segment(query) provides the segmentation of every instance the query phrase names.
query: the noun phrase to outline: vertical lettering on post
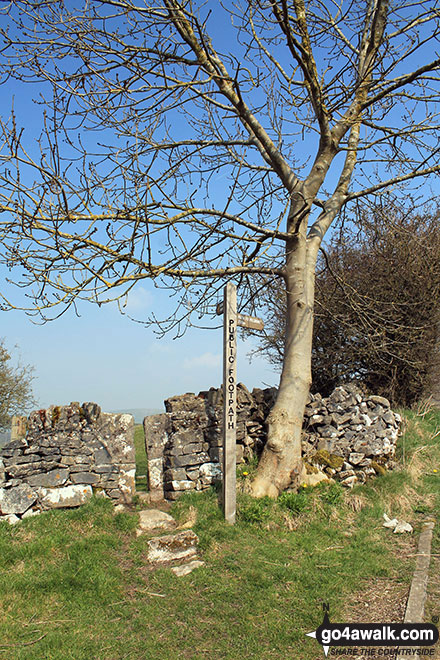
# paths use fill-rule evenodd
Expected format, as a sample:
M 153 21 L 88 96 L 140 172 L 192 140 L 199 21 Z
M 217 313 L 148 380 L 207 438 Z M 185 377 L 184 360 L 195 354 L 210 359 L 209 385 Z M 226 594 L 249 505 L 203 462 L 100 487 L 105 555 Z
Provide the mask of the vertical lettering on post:
M 237 354 L 236 341 L 237 319 L 236 286 L 229 282 L 224 289 L 223 322 L 223 396 L 224 400 L 223 406 L 223 509 L 225 520 L 231 524 L 235 524 L 236 506 L 236 392 L 237 388 L 236 377 L 236 360 Z

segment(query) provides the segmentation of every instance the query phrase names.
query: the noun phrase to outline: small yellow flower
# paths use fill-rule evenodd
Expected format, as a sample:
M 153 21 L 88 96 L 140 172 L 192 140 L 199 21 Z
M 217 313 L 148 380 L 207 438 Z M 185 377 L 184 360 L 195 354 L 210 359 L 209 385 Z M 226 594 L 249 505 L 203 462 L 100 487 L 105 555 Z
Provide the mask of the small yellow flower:
M 244 475 L 242 476 L 248 476 L 249 473 L 246 471 L 245 470 L 242 474 Z
M 307 484 L 305 483 L 303 483 L 302 486 L 303 488 L 307 488 Z
M 434 468 L 433 471 L 435 473 L 439 472 L 438 471 L 438 470 Z

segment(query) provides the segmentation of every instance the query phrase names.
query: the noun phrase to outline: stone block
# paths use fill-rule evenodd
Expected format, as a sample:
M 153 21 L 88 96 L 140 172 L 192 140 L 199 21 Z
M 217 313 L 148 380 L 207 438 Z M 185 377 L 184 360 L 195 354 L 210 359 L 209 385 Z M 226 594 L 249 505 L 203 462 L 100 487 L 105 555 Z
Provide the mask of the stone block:
M 16 465 L 23 464 L 35 463 L 42 460 L 41 456 L 37 454 L 33 453 L 34 454 L 26 455 L 20 455 L 13 459 L 13 463 Z
M 101 474 L 111 474 L 118 473 L 118 469 L 116 465 L 106 464 L 108 465 L 97 465 L 93 467 L 93 471 L 96 473 Z
M 121 493 L 119 489 L 115 488 L 116 489 L 106 489 L 106 494 L 111 498 L 119 502 L 121 498 Z
M 189 412 L 203 415 L 206 411 L 206 400 L 204 396 L 198 396 L 193 393 L 186 393 L 186 394 L 174 396 L 169 398 L 164 402 L 166 411 L 169 413 L 182 413 Z
M 20 521 L 20 517 L 19 519 L 15 514 L 7 514 L 9 515 L 0 516 L 0 521 L 4 521 L 7 522 L 12 525 L 15 524 Z
M 94 467 L 89 463 L 77 463 L 77 464 L 70 466 L 70 473 L 85 472 L 87 472 L 94 471 Z M 84 458 L 81 459 L 84 460 Z
M 163 490 L 163 459 L 161 456 L 160 458 L 148 459 L 148 477 L 149 487 L 151 491 L 161 489 Z
M 177 524 L 173 517 L 159 509 L 147 509 L 139 512 L 139 528 L 141 532 L 150 532 L 160 530 L 169 531 L 175 528 Z
M 196 455 L 169 456 L 165 456 L 165 464 L 167 468 L 176 468 L 197 465 L 199 465 L 203 463 L 210 462 L 210 457 L 206 452 L 202 452 Z
M 164 472 L 164 480 L 166 481 L 179 480 L 185 480 L 187 476 L 187 471 L 183 468 L 177 468 L 173 469 L 169 469 Z
M 99 481 L 98 486 L 107 490 L 113 489 L 117 489 L 118 487 L 119 482 L 117 480 L 113 479 L 106 478 L 105 476 L 101 475 L 101 477 Z
M 195 489 L 195 482 L 190 480 L 184 480 L 180 481 L 174 480 L 163 484 L 166 491 L 172 490 L 173 491 L 187 491 Z
M 194 451 L 199 451 L 203 448 L 201 446 L 199 450 L 195 449 L 195 445 L 199 444 L 201 445 L 204 441 L 203 429 L 199 426 L 193 430 L 192 428 L 180 430 L 172 434 L 172 443 L 170 448 L 168 443 L 165 445 L 165 451 L 171 451 L 178 447 L 183 453 L 190 453 Z
M 199 453 L 203 451 L 207 448 L 207 443 L 203 442 L 198 442 L 196 443 L 190 443 L 186 445 L 182 446 L 181 450 L 180 451 L 178 447 L 177 450 L 178 453 L 187 454 L 195 454 Z M 174 451 L 177 449 L 173 447 Z
M 148 541 L 148 551 L 147 556 L 149 562 L 156 563 L 166 563 L 195 557 L 197 553 L 198 536 L 191 530 L 185 530 L 174 535 L 167 535 L 155 538 Z
M 11 452 L 17 450 L 23 450 L 27 448 L 28 448 L 28 443 L 25 438 L 19 438 L 14 440 L 13 440 L 6 444 L 2 447 L 1 452 L 3 454 L 5 454 L 5 452 Z
M 131 503 L 133 497 L 135 493 L 135 479 L 136 469 L 135 465 L 130 469 L 120 469 L 118 485 L 121 499 L 126 503 Z
M 222 471 L 219 463 L 210 462 L 210 463 L 201 464 L 199 472 L 201 478 L 204 477 L 210 479 L 212 482 L 217 480 L 221 480 L 222 476 Z
M 353 452 L 349 454 L 349 462 L 353 465 L 357 465 L 365 458 L 365 454 Z
M 22 519 L 26 519 L 32 517 L 34 517 L 40 514 L 41 512 L 40 510 L 36 509 L 28 509 L 21 517 Z
M 71 481 L 75 484 L 96 484 L 100 481 L 99 476 L 90 472 L 78 472 L 76 473 L 71 473 L 70 477 Z
M 367 401 L 375 404 L 376 405 L 380 405 L 388 409 L 390 408 L 390 403 L 386 398 L 379 396 L 373 395 L 368 397 Z
M 101 414 L 101 410 L 100 406 L 95 403 L 91 402 L 87 402 L 82 404 L 82 408 L 85 418 L 89 424 L 96 424 L 99 420 Z
M 38 452 L 40 454 L 45 457 L 49 456 L 58 458 L 61 454 L 61 451 L 59 447 L 41 447 Z M 33 454 L 37 453 L 37 448 L 34 447 L 30 449 L 29 450 L 25 450 L 25 454 L 31 453 L 31 449 Z
M 94 460 L 96 464 L 100 463 L 101 464 L 108 464 L 112 462 L 112 458 L 110 453 L 108 449 L 103 446 L 102 445 L 100 449 L 95 449 L 94 452 Z
M 21 514 L 31 507 L 37 499 L 37 493 L 27 484 L 22 484 L 6 489 L 0 487 L 0 511 L 3 515 L 14 514 Z
M 30 476 L 36 473 L 45 472 L 58 468 L 58 464 L 53 461 L 49 462 L 45 461 L 41 461 L 36 463 L 30 463 L 14 465 L 10 465 L 7 470 L 8 475 L 13 478 L 18 478 L 28 480 Z
M 69 471 L 66 469 L 55 469 L 47 472 L 35 474 L 27 478 L 27 482 L 32 486 L 36 487 L 39 486 L 47 488 L 50 488 L 62 485 L 64 485 L 69 475 Z
M 77 507 L 87 502 L 92 497 L 93 493 L 92 489 L 90 485 L 75 484 L 58 488 L 41 488 L 37 489 L 39 501 L 43 509 Z

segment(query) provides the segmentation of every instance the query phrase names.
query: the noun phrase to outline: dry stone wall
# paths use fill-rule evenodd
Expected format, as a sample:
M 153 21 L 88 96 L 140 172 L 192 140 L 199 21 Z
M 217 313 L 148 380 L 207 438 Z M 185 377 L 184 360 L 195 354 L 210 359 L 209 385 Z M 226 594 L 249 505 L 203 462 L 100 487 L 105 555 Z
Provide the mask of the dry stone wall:
M 318 395 L 310 395 L 305 411 L 303 441 L 303 455 L 306 469 L 310 473 L 320 471 L 348 486 L 364 481 L 370 476 L 382 473 L 392 467 L 401 418 L 393 412 L 388 401 L 381 397 L 364 395 L 354 384 L 338 388 L 326 399 Z M 205 489 L 221 477 L 222 447 L 222 390 L 212 388 L 197 395 L 190 393 L 165 400 L 166 413 L 145 418 L 144 422 L 150 491 L 152 499 L 176 499 L 182 492 Z M 237 387 L 237 463 L 250 461 L 254 454 L 260 455 L 266 441 L 265 420 L 275 400 L 276 388 L 248 390 L 242 383 Z
M 134 421 L 132 415 L 103 413 L 96 403 L 72 404 L 65 406 L 52 406 L 47 409 L 33 412 L 28 419 L 26 436 L 12 441 L 0 449 L 0 519 L 6 518 L 14 522 L 10 517 L 26 517 L 47 509 L 79 506 L 88 500 L 95 492 L 111 498 L 116 502 L 130 503 L 135 489 Z

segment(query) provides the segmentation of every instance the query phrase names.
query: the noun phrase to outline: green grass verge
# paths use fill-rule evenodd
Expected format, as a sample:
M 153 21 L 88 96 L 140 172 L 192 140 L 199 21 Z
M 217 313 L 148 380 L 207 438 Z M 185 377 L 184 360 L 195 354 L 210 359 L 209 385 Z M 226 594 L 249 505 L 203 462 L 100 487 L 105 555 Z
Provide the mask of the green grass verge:
M 440 424 L 440 414 L 418 418 L 408 413 L 408 428 L 400 450 L 406 469 L 382 476 L 366 485 L 347 491 L 335 484 L 284 495 L 276 501 L 265 499 L 255 501 L 245 494 L 239 494 L 236 526 L 227 525 L 222 519 L 216 490 L 183 496 L 173 507 L 171 512 L 182 524 L 189 519 L 200 540 L 200 551 L 206 565 L 183 578 L 176 578 L 168 568 L 153 570 L 146 560 L 147 536 L 136 537 L 137 511 L 114 515 L 111 503 L 97 498 L 79 510 L 50 512 L 12 526 L 0 522 L 0 659 L 35 660 L 170 660 L 181 659 L 313 660 L 324 656 L 316 641 L 304 635 L 322 623 L 322 602 L 329 602 L 332 621 L 342 620 L 346 604 L 359 590 L 359 580 L 390 579 L 409 584 L 414 566 L 414 557 L 396 559 L 396 538 L 382 526 L 382 512 L 404 517 L 418 529 L 427 516 L 439 516 L 440 443 L 435 434 Z M 241 469 L 239 482 L 251 478 Z M 428 605 L 434 611 L 435 601 Z
M 144 433 L 142 425 L 135 425 L 134 440 L 136 456 L 136 489 L 140 491 L 147 491 L 147 458 L 146 454 Z

